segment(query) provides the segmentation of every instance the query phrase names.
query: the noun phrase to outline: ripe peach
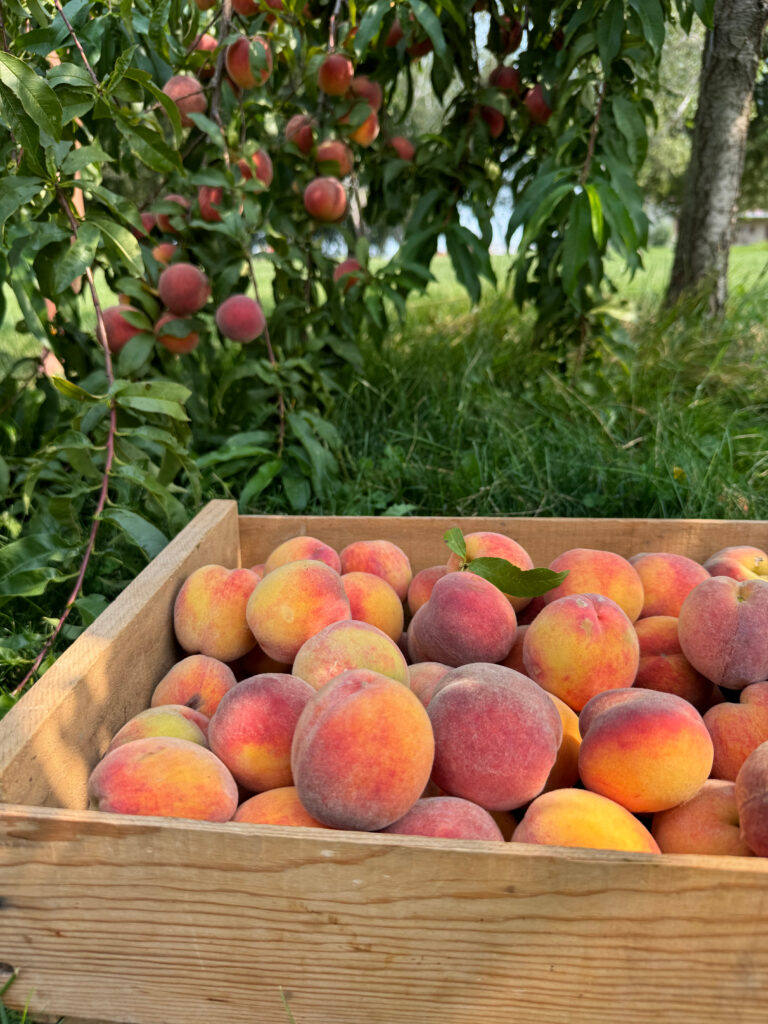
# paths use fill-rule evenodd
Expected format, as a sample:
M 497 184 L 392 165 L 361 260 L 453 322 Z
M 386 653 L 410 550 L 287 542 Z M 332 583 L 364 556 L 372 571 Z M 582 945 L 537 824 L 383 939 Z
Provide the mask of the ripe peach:
M 734 792 L 740 823 L 742 837 L 753 852 L 759 856 L 768 856 L 768 741 L 751 752 L 743 764 L 736 778 Z
M 509 66 L 499 65 L 489 74 L 489 84 L 501 91 L 513 94 L 517 99 L 521 96 L 523 88 L 521 77 L 517 68 Z
M 188 200 L 179 194 L 171 193 L 162 197 L 162 201 L 166 203 L 172 203 L 180 207 L 179 212 L 167 213 L 160 212 L 156 215 L 157 225 L 161 231 L 168 233 L 177 233 L 177 229 L 171 224 L 170 216 L 180 217 L 188 210 L 190 205 Z
M 529 114 L 530 120 L 535 124 L 543 125 L 549 120 L 553 111 L 550 105 L 541 83 L 536 83 L 525 95 L 523 102 Z
M 410 689 L 393 679 L 365 669 L 354 669 L 342 673 L 314 694 L 305 707 L 296 726 L 292 754 L 292 769 L 299 798 L 309 813 L 324 824 L 341 829 L 380 830 L 402 817 L 419 799 L 429 779 L 434 753 L 434 741 L 427 711 Z
M 439 682 L 448 672 L 452 671 L 452 667 L 435 662 L 419 662 L 408 666 L 408 679 L 410 688 L 419 698 L 426 708 Z
M 303 194 L 304 206 L 311 217 L 322 222 L 336 222 L 343 217 L 347 209 L 347 198 L 345 189 L 336 178 L 326 176 L 314 178 L 306 187 Z
M 257 301 L 246 295 L 233 295 L 221 303 L 216 310 L 215 318 L 218 329 L 224 337 L 242 343 L 249 343 L 263 333 L 266 326 L 266 319 L 262 309 Z
M 225 67 L 230 79 L 240 88 L 247 89 L 262 85 L 267 81 L 272 71 L 273 63 L 272 55 L 268 42 L 260 36 L 256 35 L 250 39 L 244 35 L 227 47 L 225 58 Z
M 362 270 L 361 266 L 358 260 L 352 257 L 343 261 L 335 267 L 333 274 L 333 279 L 336 284 L 343 279 L 344 283 L 343 289 L 345 293 L 355 285 L 360 284 L 363 280 L 362 276 L 358 272 Z
M 529 678 L 503 666 L 486 663 L 466 664 L 446 674 L 437 685 L 427 709 L 435 737 L 435 753 L 432 780 L 448 794 L 470 800 L 489 810 L 510 810 L 521 806 L 540 793 L 555 762 L 562 735 L 560 716 L 549 696 Z
M 147 708 L 132 717 L 116 732 L 107 748 L 106 753 L 125 743 L 152 736 L 172 736 L 207 746 L 207 732 L 209 720 L 205 715 L 185 705 L 174 704 Z
M 244 180 L 250 180 L 254 178 L 262 183 L 265 188 L 269 188 L 273 180 L 274 173 L 271 158 L 265 150 L 259 149 L 248 158 L 244 157 L 237 161 L 237 166 Z
M 245 17 L 250 17 L 260 12 L 260 5 L 254 0 L 232 0 L 232 10 Z
M 277 546 L 270 552 L 264 564 L 264 575 L 280 566 L 296 561 L 310 559 L 323 562 L 340 574 L 341 564 L 339 555 L 334 548 L 319 539 L 309 535 L 299 535 L 288 539 Z
M 201 218 L 206 221 L 211 222 L 221 222 L 222 218 L 220 212 L 220 208 L 223 196 L 223 190 L 220 186 L 199 186 L 198 193 L 198 204 Z
M 157 262 L 167 266 L 173 259 L 178 250 L 177 242 L 162 242 L 152 248 L 152 256 Z
M 578 760 L 581 743 L 581 732 L 579 726 L 579 716 L 561 700 L 553 694 L 549 694 L 560 716 L 563 732 L 555 763 L 552 768 L 545 784 L 543 793 L 554 789 L 568 788 L 576 785 L 579 780 Z
M 693 666 L 715 684 L 732 689 L 742 689 L 751 683 L 768 679 L 768 581 L 761 579 L 738 581 L 730 577 L 720 576 L 703 581 L 690 592 L 683 603 L 678 620 L 678 631 L 682 651 Z
M 378 136 L 380 129 L 378 115 L 373 109 L 369 108 L 370 112 L 364 120 L 353 127 L 348 136 L 351 140 L 364 147 L 370 146 Z M 339 124 L 350 124 L 350 118 L 348 113 L 339 119 Z
M 116 354 L 136 335 L 142 332 L 143 328 L 134 326 L 124 317 L 126 313 L 140 314 L 139 310 L 128 304 L 121 304 L 103 310 L 103 316 L 108 348 L 112 354 Z
M 313 119 L 307 115 L 297 114 L 288 119 L 285 129 L 285 138 L 287 142 L 292 143 L 305 155 L 310 152 L 314 144 L 314 133 L 315 123 Z
M 502 558 L 524 571 L 534 568 L 533 561 L 527 551 L 511 537 L 493 531 L 477 531 L 465 535 L 466 559 L 471 562 L 474 558 L 489 557 Z M 530 598 L 507 595 L 515 611 L 519 612 L 528 605 Z M 448 571 L 454 571 L 460 569 L 461 559 L 455 553 L 451 553 L 447 562 Z
M 240 682 L 223 697 L 210 721 L 209 732 L 210 748 L 227 766 L 238 783 L 249 791 L 256 792 L 292 785 L 291 748 L 295 727 L 303 708 L 314 693 L 313 688 L 294 674 L 273 673 L 255 676 Z
M 435 583 L 450 570 L 445 565 L 435 565 L 418 571 L 412 578 L 406 592 L 406 603 L 412 616 L 429 598 Z
M 401 601 L 405 600 L 408 587 L 413 575 L 409 558 L 399 546 L 387 540 L 363 540 L 355 541 L 344 547 L 340 553 L 342 574 L 355 571 L 370 572 L 383 578 L 393 587 Z
M 686 853 L 727 856 L 749 856 L 753 855 L 740 833 L 739 817 L 736 804 L 734 783 L 718 779 L 708 779 L 694 796 L 680 805 L 654 815 L 651 827 L 652 833 L 663 853 L 677 854 Z
M 172 76 L 165 84 L 162 91 L 175 102 L 180 114 L 181 124 L 186 127 L 192 126 L 194 122 L 190 118 L 189 114 L 198 113 L 205 113 L 207 109 L 207 101 L 200 82 L 196 76 L 189 74 L 178 74 Z
M 193 351 L 199 343 L 199 334 L 194 330 L 182 336 L 172 333 L 168 330 L 163 330 L 167 324 L 176 322 L 178 318 L 176 314 L 168 312 L 162 315 L 155 324 L 154 331 L 157 341 L 174 354 L 184 354 Z
M 471 572 L 450 572 L 435 583 L 429 601 L 414 614 L 408 628 L 408 649 L 412 661 L 436 661 L 456 667 L 475 662 L 499 662 L 507 656 L 514 642 L 516 633 L 516 618 L 514 610 L 504 594 L 492 584 Z
M 220 565 L 210 564 L 199 567 L 190 574 L 181 586 L 174 603 L 173 619 L 176 638 L 183 649 L 190 653 L 201 653 L 225 662 L 233 661 L 250 651 L 257 643 L 246 622 L 246 605 L 259 580 L 248 568 L 228 569 Z
M 376 627 L 397 643 L 403 631 L 404 621 L 404 611 L 402 602 L 392 587 L 382 578 L 371 573 L 355 572 L 342 575 L 342 583 L 350 603 L 352 619 L 364 622 Z
M 353 154 L 347 145 L 339 140 L 325 140 L 318 145 L 315 156 L 317 164 L 323 174 L 334 175 L 340 178 L 344 178 L 351 173 L 354 161 Z
M 158 281 L 158 293 L 161 300 L 169 311 L 180 317 L 188 316 L 197 312 L 207 303 L 209 295 L 209 283 L 205 274 L 190 263 L 182 262 L 168 266 L 160 275 Z
M 511 53 L 518 49 L 522 40 L 523 32 L 523 26 L 519 20 L 514 20 L 508 15 L 504 15 L 501 20 L 499 35 L 499 40 L 501 53 L 506 55 Z
M 506 125 L 506 121 L 502 112 L 496 108 L 486 105 L 481 105 L 480 110 L 480 116 L 483 121 L 487 125 L 490 136 L 494 139 L 499 138 L 503 132 Z
M 350 605 L 338 573 L 321 561 L 308 559 L 287 563 L 266 574 L 251 595 L 246 610 L 247 621 L 256 639 L 265 652 L 279 662 L 291 664 L 305 641 L 332 623 L 351 618 Z
M 212 56 L 218 48 L 218 41 L 215 37 L 208 33 L 201 33 L 194 42 L 194 52 L 205 54 L 204 62 L 200 67 L 197 73 L 201 81 L 207 81 L 212 78 L 215 72 L 215 60 Z
M 629 559 L 637 572 L 643 585 L 644 597 L 640 618 L 652 616 L 678 616 L 684 599 L 697 584 L 708 578 L 706 571 L 698 562 L 679 554 L 664 552 L 639 553 Z
M 241 803 L 231 821 L 254 824 L 327 828 L 309 814 L 300 802 L 295 786 L 285 786 L 262 792 Z
M 236 685 L 235 676 L 230 667 L 215 658 L 200 654 L 189 656 L 176 663 L 157 684 L 151 698 L 151 707 L 182 704 L 199 712 L 208 718 L 213 715 L 219 702 L 226 692 Z
M 724 702 L 711 707 L 704 713 L 703 720 L 712 738 L 714 749 L 714 761 L 711 774 L 716 779 L 734 781 L 747 756 L 763 742 L 768 742 L 768 682 L 757 682 L 746 687 L 741 691 L 739 704 Z
M 634 625 L 638 638 L 640 655 L 635 687 L 673 693 L 687 700 L 702 714 L 712 705 L 715 699 L 715 689 L 712 682 L 695 670 L 682 653 L 679 642 L 677 617 L 665 615 L 652 615 L 637 620 Z
M 212 8 L 217 4 L 217 0 L 195 0 L 197 6 L 200 11 L 204 11 L 208 10 Z
M 353 97 L 359 100 L 363 100 L 368 103 L 372 110 L 379 112 L 383 101 L 383 94 L 381 86 L 376 82 L 366 76 L 356 75 L 350 83 L 349 92 Z
M 619 604 L 632 623 L 638 618 L 643 606 L 644 595 L 642 582 L 636 570 L 626 559 L 611 551 L 582 548 L 574 548 L 562 553 L 551 562 L 549 568 L 556 572 L 567 571 L 568 575 L 559 586 L 548 591 L 544 596 L 545 603 L 549 604 L 565 595 L 582 594 L 601 594 Z
M 324 59 L 319 68 L 317 78 L 318 89 L 331 96 L 342 96 L 347 92 L 354 75 L 354 69 L 351 61 L 343 53 L 331 53 Z
M 227 768 L 211 751 L 199 744 L 173 737 L 148 737 L 121 745 L 110 752 L 96 765 L 88 780 L 88 792 L 91 808 L 105 812 L 225 822 L 231 819 L 237 808 L 238 798 L 237 785 Z
M 544 845 L 652 853 L 661 853 L 658 844 L 646 827 L 632 814 L 615 801 L 595 793 L 579 789 L 570 788 L 553 790 L 540 795 L 531 803 L 512 836 L 512 841 Z
M 688 702 L 672 694 L 626 688 L 598 694 L 585 705 L 579 719 L 582 741 L 579 753 L 579 772 L 585 788 L 614 800 L 634 813 L 652 813 L 673 807 L 689 799 L 699 790 L 710 773 L 713 761 L 713 744 L 702 718 Z
M 768 555 L 764 550 L 751 546 L 729 546 L 718 551 L 706 559 L 703 566 L 711 576 L 729 576 L 739 581 L 756 578 L 763 578 L 768 577 Z
M 408 685 L 408 669 L 405 659 L 396 642 L 376 627 L 364 622 L 352 620 L 333 622 L 306 640 L 296 654 L 293 664 L 293 673 L 307 682 L 315 689 L 320 689 L 341 673 L 350 669 L 368 669 Z
M 527 674 L 546 690 L 556 695 L 575 711 L 580 711 L 591 697 L 603 691 L 631 686 L 636 676 L 639 659 L 639 642 L 632 624 L 622 609 L 610 598 L 597 594 L 575 594 L 562 597 L 545 606 L 530 624 L 523 641 L 523 659 Z
M 146 237 L 157 225 L 157 219 L 154 213 L 146 212 L 141 212 L 140 217 L 143 228 L 143 235 L 139 237 Z
M 382 830 L 383 834 L 416 835 L 445 838 L 482 840 L 504 842 L 504 837 L 500 828 L 489 812 L 475 803 L 458 797 L 446 796 L 419 799 L 409 811 L 399 819 Z
M 394 136 L 389 139 L 389 144 L 396 152 L 399 158 L 409 162 L 413 160 L 416 152 L 415 147 L 410 140 L 402 136 Z

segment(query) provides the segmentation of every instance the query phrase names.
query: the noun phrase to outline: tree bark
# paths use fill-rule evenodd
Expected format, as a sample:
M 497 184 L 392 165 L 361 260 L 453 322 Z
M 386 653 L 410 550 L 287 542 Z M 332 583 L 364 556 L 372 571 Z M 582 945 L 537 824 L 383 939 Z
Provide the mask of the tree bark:
M 757 72 L 762 52 L 762 39 L 768 16 L 768 0 L 715 0 L 713 29 L 706 31 L 691 154 L 685 184 L 673 267 L 666 298 L 667 305 L 673 303 L 685 294 L 696 294 L 705 301 L 710 312 L 717 315 L 723 311 L 727 296 L 727 276 L 730 240 L 740 188 L 751 105 Z

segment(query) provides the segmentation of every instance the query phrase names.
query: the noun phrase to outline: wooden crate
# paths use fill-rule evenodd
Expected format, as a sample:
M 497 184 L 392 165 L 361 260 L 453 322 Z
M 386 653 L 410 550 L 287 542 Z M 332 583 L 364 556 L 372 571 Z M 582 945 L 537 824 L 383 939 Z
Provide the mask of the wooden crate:
M 35 1020 L 71 1019 L 152 1024 L 288 1024 L 287 1004 L 297 1024 L 540 1024 L 764 1022 L 768 1016 L 768 860 L 632 854 L 107 815 L 86 810 L 86 778 L 119 725 L 147 705 L 155 683 L 177 657 L 171 630 L 171 605 L 184 577 L 201 564 L 251 565 L 286 538 L 306 531 L 338 547 L 354 539 L 387 537 L 404 547 L 416 569 L 446 560 L 442 534 L 448 526 L 505 531 L 524 545 L 540 565 L 572 546 L 603 547 L 624 554 L 665 549 L 701 559 L 728 543 L 768 546 L 768 524 L 758 522 L 621 520 L 239 517 L 233 502 L 214 501 L 183 531 L 67 651 L 0 724 L 0 984 L 16 968 L 6 1005 L 30 1008 Z

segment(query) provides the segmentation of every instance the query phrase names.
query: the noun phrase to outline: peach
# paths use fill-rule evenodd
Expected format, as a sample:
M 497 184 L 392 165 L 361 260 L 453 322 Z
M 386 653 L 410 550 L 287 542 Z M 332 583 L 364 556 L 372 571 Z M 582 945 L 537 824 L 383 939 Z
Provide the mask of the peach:
M 295 786 L 285 786 L 262 792 L 245 800 L 237 809 L 232 819 L 233 822 L 241 822 L 254 824 L 327 828 L 309 814 L 301 803 Z
M 314 178 L 306 187 L 303 194 L 304 207 L 312 218 L 323 222 L 336 222 L 343 217 L 347 209 L 347 199 L 346 192 L 342 184 L 334 177 L 325 176 Z
M 379 83 L 374 81 L 366 76 L 360 75 L 355 75 L 350 83 L 349 92 L 355 99 L 363 100 L 368 103 L 371 109 L 377 112 L 380 110 L 383 100 L 383 92 Z
M 157 219 L 154 213 L 147 212 L 141 212 L 140 217 L 143 228 L 143 236 L 146 237 L 157 225 Z
M 522 95 L 523 87 L 521 77 L 517 68 L 509 66 L 499 65 L 489 74 L 489 84 L 503 92 L 510 93 L 518 98 Z
M 347 145 L 339 140 L 326 140 L 318 145 L 315 156 L 316 161 L 322 173 L 335 175 L 340 178 L 344 178 L 351 173 L 353 166 L 353 154 Z
M 419 799 L 409 811 L 399 819 L 382 830 L 384 834 L 415 835 L 445 838 L 482 840 L 504 842 L 504 837 L 497 823 L 488 811 L 476 804 L 458 797 L 446 796 Z
M 523 659 L 527 674 L 547 691 L 556 695 L 578 713 L 590 698 L 603 691 L 631 686 L 636 676 L 639 659 L 639 644 L 636 632 L 624 611 L 610 598 L 597 594 L 575 594 L 562 597 L 546 605 L 530 624 L 523 641 Z
M 158 816 L 220 822 L 230 821 L 237 808 L 238 798 L 237 785 L 225 765 L 211 751 L 197 743 L 173 737 L 148 737 L 121 745 L 105 755 L 92 771 L 88 781 L 88 793 L 92 809 L 113 813 Z
M 293 663 L 298 651 L 307 640 L 333 622 L 351 619 L 350 605 L 338 573 L 321 561 L 308 559 L 287 563 L 266 574 L 250 596 L 246 610 L 247 622 L 257 641 L 268 656 L 287 664 Z
M 162 315 L 154 326 L 154 333 L 159 344 L 175 354 L 185 354 L 194 350 L 199 343 L 199 333 L 193 329 L 184 335 L 183 331 L 187 328 L 178 328 L 182 333 L 177 333 L 177 328 L 164 330 L 170 323 L 178 324 L 178 318 L 176 314 L 168 312 Z
M 437 685 L 427 708 L 435 739 L 435 754 L 432 780 L 449 795 L 463 797 L 489 810 L 511 810 L 522 806 L 541 792 L 555 763 L 562 736 L 560 716 L 549 696 L 529 678 L 506 667 L 487 663 L 467 664 L 446 674 Z
M 225 57 L 225 65 L 228 76 L 237 86 L 243 89 L 249 89 L 265 83 L 271 74 L 273 63 L 271 51 L 266 40 L 256 34 L 252 39 L 242 36 L 227 47 Z
M 178 250 L 178 245 L 174 242 L 162 242 L 152 248 L 152 256 L 157 262 L 165 265 L 169 264 Z
M 704 713 L 703 720 L 712 738 L 714 749 L 714 761 L 711 774 L 716 779 L 734 781 L 742 764 L 753 750 L 764 742 L 768 742 L 768 682 L 758 682 L 745 687 L 740 693 L 740 703 L 724 702 L 711 707 Z
M 136 335 L 142 332 L 143 328 L 134 326 L 125 318 L 125 314 L 140 314 L 139 310 L 128 304 L 120 304 L 103 310 L 103 318 L 107 341 L 107 346 L 112 354 L 116 354 Z
M 419 570 L 412 578 L 406 592 L 406 603 L 412 616 L 429 598 L 435 583 L 449 571 L 446 565 L 435 565 Z
M 335 621 L 305 641 L 295 656 L 292 672 L 305 680 L 315 689 L 319 689 L 346 670 L 364 668 L 389 677 L 408 686 L 408 668 L 405 659 L 396 642 L 379 629 L 362 621 Z
M 189 115 L 195 113 L 205 113 L 207 109 L 207 101 L 200 82 L 196 76 L 189 74 L 178 74 L 172 76 L 165 84 L 162 91 L 173 100 L 178 108 L 182 125 L 188 127 L 194 124 Z
M 652 615 L 637 620 L 634 625 L 638 638 L 640 655 L 635 687 L 673 693 L 687 700 L 702 714 L 715 702 L 715 689 L 712 682 L 695 670 L 684 656 L 680 647 L 678 633 L 678 621 L 676 617 L 665 615 Z
M 221 222 L 222 219 L 220 211 L 223 195 L 223 188 L 216 186 L 209 186 L 203 185 L 198 188 L 198 204 L 201 218 L 208 222 Z
M 543 596 L 536 596 L 530 600 L 530 602 L 518 615 L 518 625 L 529 625 L 546 605 L 546 603 Z
M 300 535 L 288 539 L 275 547 L 269 554 L 264 564 L 265 575 L 278 567 L 294 561 L 310 559 L 323 562 L 340 574 L 341 569 L 341 563 L 339 555 L 335 549 L 317 538 L 307 535 Z
M 373 109 L 369 108 L 369 112 L 365 119 L 355 125 L 350 131 L 349 136 L 351 140 L 364 147 L 370 146 L 378 136 L 380 129 L 378 115 Z M 349 113 L 339 119 L 339 124 L 347 125 L 351 123 Z
M 231 296 L 225 300 L 218 306 L 215 316 L 216 324 L 221 334 L 228 339 L 242 343 L 248 343 L 254 340 L 263 333 L 266 327 L 266 319 L 259 303 L 251 297 L 241 294 Z
M 402 136 L 394 136 L 389 139 L 389 144 L 395 151 L 400 159 L 410 162 L 414 159 L 416 150 L 414 145 L 410 140 Z
M 167 267 L 161 273 L 158 280 L 158 295 L 169 311 L 180 317 L 189 316 L 199 311 L 207 302 L 209 295 L 209 283 L 205 274 L 188 262 L 178 262 Z
M 518 625 L 514 642 L 508 654 L 500 663 L 523 674 L 528 674 L 523 659 L 523 648 L 525 635 L 528 629 L 528 625 Z
M 161 198 L 164 203 L 172 203 L 180 208 L 178 212 L 174 211 L 171 213 L 161 212 L 156 215 L 158 227 L 164 232 L 169 233 L 177 233 L 177 228 L 171 223 L 170 216 L 181 217 L 183 213 L 189 210 L 189 201 L 184 197 L 178 194 L 170 193 Z
M 768 742 L 764 742 L 749 754 L 740 769 L 735 782 L 734 790 L 742 837 L 753 852 L 759 856 L 768 856 Z
M 272 161 L 268 153 L 262 149 L 258 149 L 248 158 L 242 158 L 237 161 L 237 166 L 243 179 L 250 180 L 255 179 L 261 182 L 265 188 L 269 188 L 273 180 L 274 173 Z
M 352 618 L 376 627 L 397 643 L 402 635 L 404 624 L 404 611 L 402 602 L 394 590 L 384 579 L 371 573 L 353 572 L 342 575 L 342 584 L 349 600 Z
M 148 708 L 129 719 L 114 735 L 107 749 L 107 753 L 121 745 L 135 740 L 152 736 L 174 736 L 207 746 L 207 731 L 209 720 L 206 716 L 185 705 L 169 705 Z
M 500 53 L 507 55 L 517 50 L 521 43 L 524 29 L 523 26 L 519 20 L 514 20 L 508 14 L 502 17 L 502 23 L 500 27 L 499 35 Z
M 644 592 L 644 598 L 640 618 L 655 616 L 678 616 L 684 599 L 693 588 L 708 577 L 708 573 L 698 562 L 679 554 L 663 552 L 637 554 L 629 559 L 640 577 Z
M 493 139 L 499 138 L 502 134 L 506 125 L 506 120 L 502 112 L 496 108 L 486 105 L 480 105 L 480 117 L 487 126 L 489 134 Z
M 450 572 L 435 583 L 430 599 L 414 615 L 408 627 L 408 649 L 412 661 L 436 661 L 455 667 L 476 662 L 499 662 L 507 656 L 515 640 L 516 630 L 516 616 L 511 604 L 502 592 L 492 584 L 471 572 Z
M 704 562 L 703 567 L 712 576 L 728 576 L 740 581 L 750 579 L 768 577 L 768 556 L 765 551 L 756 547 L 743 545 L 726 547 L 714 553 Z
M 358 260 L 354 257 L 350 257 L 338 264 L 333 271 L 333 281 L 336 283 L 343 280 L 344 284 L 343 290 L 345 294 L 352 287 L 361 283 L 363 279 L 362 275 L 358 273 L 362 268 Z
M 257 644 L 246 620 L 246 607 L 250 597 L 259 582 L 256 576 L 248 569 L 228 569 L 223 566 L 211 564 L 199 567 L 188 576 L 176 596 L 173 613 L 175 635 L 182 648 L 189 653 L 201 653 L 225 662 L 232 661 L 244 655 Z
M 551 562 L 549 568 L 556 572 L 568 571 L 568 575 L 563 582 L 543 595 L 545 603 L 549 604 L 563 596 L 577 594 L 600 594 L 611 599 L 621 607 L 632 623 L 638 618 L 643 607 L 644 594 L 642 582 L 635 568 L 623 557 L 611 551 L 582 548 L 574 548 L 562 553 Z
M 393 587 L 402 602 L 406 599 L 408 587 L 413 575 L 409 558 L 399 546 L 387 540 L 361 540 L 350 543 L 340 553 L 342 574 L 356 571 L 369 572 L 382 577 Z
M 209 33 L 204 32 L 197 37 L 194 43 L 194 52 L 210 55 L 214 53 L 218 47 L 218 40 Z M 213 77 L 215 70 L 215 62 L 210 56 L 206 56 L 205 60 L 198 73 L 200 79 L 205 81 Z
M 292 753 L 292 768 L 299 799 L 311 816 L 334 828 L 374 831 L 384 828 L 401 818 L 419 799 L 429 779 L 434 753 L 434 740 L 428 715 L 418 698 L 405 686 L 393 679 L 365 669 L 353 669 L 343 673 L 315 693 L 302 712 L 295 730 Z
M 318 88 L 327 95 L 336 96 L 342 96 L 347 92 L 354 75 L 354 68 L 349 58 L 340 53 L 330 53 L 322 62 L 318 70 L 317 80 Z
M 548 98 L 541 83 L 537 83 L 530 89 L 526 93 L 523 101 L 529 115 L 531 121 L 535 124 L 544 125 L 549 119 L 553 111 Z
M 734 783 L 718 779 L 708 779 L 694 796 L 680 805 L 654 815 L 651 827 L 651 831 L 663 853 L 678 854 L 686 853 L 725 856 L 751 856 L 752 852 L 741 836 Z
M 292 143 L 305 155 L 310 152 L 314 144 L 314 134 L 315 122 L 309 115 L 297 114 L 288 119 L 285 129 L 285 138 L 287 142 Z
M 426 708 L 439 682 L 453 668 L 436 662 L 419 662 L 408 667 L 408 680 L 410 688 L 419 698 Z
M 224 694 L 237 684 L 235 676 L 230 667 L 215 658 L 202 655 L 192 655 L 176 663 L 162 678 L 156 685 L 151 698 L 151 707 L 182 704 L 199 712 L 207 718 L 212 716 Z
M 597 694 L 583 708 L 579 720 L 582 739 L 579 755 L 579 773 L 585 787 L 615 801 L 634 813 L 653 813 L 671 808 L 691 798 L 701 787 L 711 772 L 714 751 L 711 738 L 699 713 L 686 701 L 672 694 L 626 688 Z
M 758 578 L 742 581 L 718 575 L 702 582 L 689 593 L 682 605 L 678 620 L 678 629 L 681 649 L 693 667 L 717 685 L 732 689 L 742 689 L 751 683 L 768 679 L 768 581 Z
M 492 557 L 504 559 L 519 568 L 526 571 L 533 568 L 533 561 L 527 551 L 515 540 L 505 535 L 489 531 L 480 531 L 464 535 L 466 550 L 466 560 L 470 562 L 475 558 Z M 507 595 L 509 600 L 517 613 L 528 605 L 530 598 Z M 455 553 L 451 553 L 447 562 L 448 571 L 455 571 L 460 568 L 461 560 Z
M 562 728 L 562 737 L 555 762 L 546 781 L 543 792 L 575 786 L 579 780 L 579 772 L 578 761 L 581 742 L 581 734 L 579 726 L 579 717 L 568 705 L 553 694 L 548 694 L 560 716 Z
M 389 29 L 386 37 L 385 38 L 385 46 L 390 47 L 396 47 L 400 41 L 404 38 L 404 31 L 398 19 L 395 19 Z
M 291 748 L 295 726 L 303 709 L 314 693 L 313 687 L 293 674 L 270 673 L 252 677 L 239 683 L 223 697 L 210 721 L 209 732 L 209 747 L 226 765 L 237 782 L 252 793 L 292 785 Z
M 613 800 L 589 791 L 571 788 L 554 790 L 544 793 L 533 800 L 512 836 L 512 842 L 568 847 L 651 853 L 657 854 L 661 852 L 651 833 L 635 816 Z

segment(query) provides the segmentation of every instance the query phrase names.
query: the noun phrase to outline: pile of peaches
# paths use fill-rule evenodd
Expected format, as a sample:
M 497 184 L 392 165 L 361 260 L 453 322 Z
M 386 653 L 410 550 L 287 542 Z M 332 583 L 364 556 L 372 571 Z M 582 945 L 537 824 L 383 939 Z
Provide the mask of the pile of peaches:
M 639 553 L 628 559 L 607 550 L 576 548 L 563 552 L 549 565 L 556 586 L 533 598 L 506 593 L 478 573 L 495 558 L 529 574 L 534 564 L 522 545 L 500 533 L 467 533 L 442 564 L 414 572 L 405 551 L 388 540 L 357 540 L 338 551 L 313 536 L 296 536 L 275 547 L 263 565 L 234 569 L 206 564 L 188 575 L 174 600 L 173 629 L 184 656 L 155 685 L 150 706 L 120 728 L 88 780 L 91 807 L 108 812 L 646 852 L 768 856 L 768 554 L 756 548 L 736 545 L 717 552 L 702 563 L 672 552 Z

